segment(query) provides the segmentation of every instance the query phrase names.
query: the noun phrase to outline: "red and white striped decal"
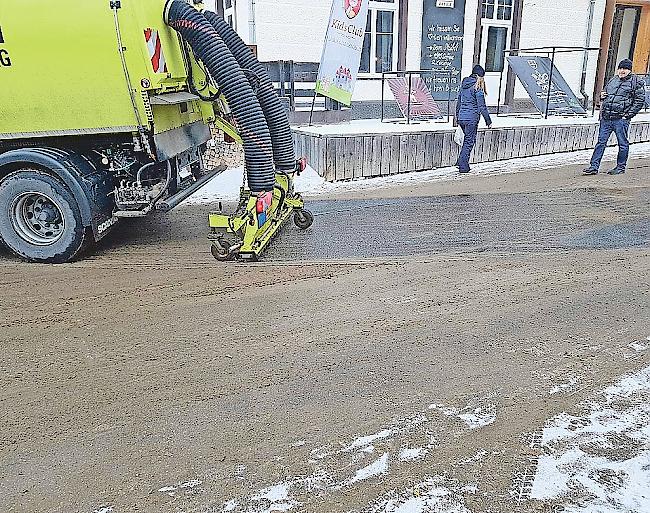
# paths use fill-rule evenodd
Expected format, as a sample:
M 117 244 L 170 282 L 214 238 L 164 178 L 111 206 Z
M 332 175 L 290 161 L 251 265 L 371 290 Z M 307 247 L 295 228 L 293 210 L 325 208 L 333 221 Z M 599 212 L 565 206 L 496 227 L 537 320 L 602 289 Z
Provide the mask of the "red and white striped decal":
M 150 57 L 154 72 L 157 73 L 164 73 L 168 72 L 167 64 L 164 55 L 158 31 L 150 28 L 147 28 L 144 32 Z

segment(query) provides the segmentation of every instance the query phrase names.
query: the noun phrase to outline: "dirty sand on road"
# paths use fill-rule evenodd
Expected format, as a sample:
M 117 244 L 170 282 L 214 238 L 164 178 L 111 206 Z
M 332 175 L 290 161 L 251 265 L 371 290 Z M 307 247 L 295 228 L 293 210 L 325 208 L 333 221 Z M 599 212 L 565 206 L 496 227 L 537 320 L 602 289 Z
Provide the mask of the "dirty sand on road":
M 285 510 L 318 512 L 395 511 L 399 504 L 435 504 L 443 511 L 548 511 L 556 502 L 530 500 L 530 463 L 540 457 L 541 447 L 532 443 L 550 418 L 571 411 L 622 376 L 650 366 L 650 351 L 640 348 L 650 333 L 648 286 L 650 242 L 647 236 L 649 184 L 647 170 L 619 178 L 597 177 L 586 187 L 571 168 L 548 171 L 545 183 L 535 174 L 475 178 L 383 193 L 359 193 L 345 201 L 389 200 L 390 219 L 361 203 L 350 203 L 351 214 L 332 211 L 333 198 L 313 204 L 322 213 L 310 236 L 288 229 L 264 263 L 257 265 L 221 265 L 211 260 L 205 239 L 205 208 L 180 209 L 166 219 L 129 224 L 84 261 L 64 266 L 31 266 L 0 252 L 0 512 L 268 512 Z M 336 229 L 351 220 L 364 226 L 364 244 L 347 252 Z M 388 225 L 386 235 L 403 232 L 405 241 L 389 237 L 376 246 L 368 234 L 373 225 Z M 457 236 L 458 232 L 474 233 L 479 225 L 493 226 L 478 241 Z M 413 210 L 433 202 L 440 216 L 421 218 Z M 525 224 L 506 217 L 509 211 L 525 212 L 530 205 Z M 481 195 L 476 208 L 464 204 L 467 195 Z M 304 251 L 303 245 L 315 246 L 321 240 L 321 252 Z M 343 229 L 348 243 L 355 229 Z M 437 237 L 437 244 L 416 242 Z M 525 235 L 525 245 L 511 239 Z

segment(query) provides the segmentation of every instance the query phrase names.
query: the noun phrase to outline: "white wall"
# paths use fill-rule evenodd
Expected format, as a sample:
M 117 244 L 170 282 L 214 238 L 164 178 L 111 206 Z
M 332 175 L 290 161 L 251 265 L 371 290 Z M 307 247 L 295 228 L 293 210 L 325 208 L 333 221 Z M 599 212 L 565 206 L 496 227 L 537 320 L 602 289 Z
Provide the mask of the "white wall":
M 216 0 L 204 0 L 204 4 L 205 8 L 211 11 L 216 12 Z
M 589 13 L 590 0 L 524 0 L 521 34 L 520 48 L 527 48 L 553 46 L 585 46 Z M 556 66 L 573 90 L 579 97 L 583 60 L 583 52 L 559 55 L 556 59 Z M 590 47 L 599 47 L 604 17 L 606 0 L 596 0 Z M 586 88 L 587 94 L 591 97 L 594 87 L 596 70 L 598 59 L 598 52 L 590 52 L 588 63 Z M 527 98 L 527 94 L 517 81 L 516 98 Z
M 308 0 L 255 0 L 256 8 L 256 32 L 259 58 L 263 61 L 286 60 L 292 60 L 306 62 L 320 62 L 324 40 L 329 18 L 331 5 L 329 1 L 316 2 Z M 248 7 L 250 0 L 237 0 L 238 18 L 243 7 Z M 239 27 L 240 34 L 247 35 L 247 23 Z
M 465 30 L 463 53 L 463 62 L 462 73 L 463 77 L 470 75 L 475 62 L 474 61 L 474 52 L 475 40 L 480 37 L 480 33 L 477 34 L 476 27 L 477 23 L 479 0 L 466 0 L 466 6 L 465 23 L 464 32 Z
M 259 57 L 261 61 L 288 60 L 315 62 L 320 61 L 331 5 L 330 0 L 236 0 L 237 30 L 247 44 L 251 44 L 250 14 L 251 4 L 255 4 L 255 31 Z M 590 0 L 524 0 L 520 47 L 525 48 L 547 46 L 584 46 L 586 37 Z M 408 0 L 408 33 L 406 59 L 407 69 L 419 69 L 421 65 L 421 50 L 423 0 Z M 476 34 L 476 26 L 479 0 L 466 0 L 465 33 L 463 64 L 463 77 L 471 72 Z M 582 70 L 583 53 L 559 55 L 556 61 L 558 68 L 576 94 L 579 93 Z M 358 80 L 353 100 L 379 100 L 381 96 L 380 80 Z M 606 0 L 596 0 L 590 46 L 599 47 Z M 591 52 L 588 61 L 587 94 L 592 95 L 599 52 Z M 516 98 L 526 98 L 527 94 L 517 81 Z M 205 0 L 206 7 L 215 9 L 216 0 Z

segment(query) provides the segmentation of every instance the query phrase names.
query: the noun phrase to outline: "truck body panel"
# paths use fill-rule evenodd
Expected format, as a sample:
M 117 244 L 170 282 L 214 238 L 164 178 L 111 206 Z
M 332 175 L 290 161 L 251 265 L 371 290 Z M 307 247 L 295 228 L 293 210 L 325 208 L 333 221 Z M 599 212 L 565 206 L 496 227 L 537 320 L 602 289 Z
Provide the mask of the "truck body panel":
M 49 0 L 1 0 L 0 5 L 0 51 L 3 57 L 0 73 L 0 140 L 69 135 L 112 133 L 136 133 L 141 126 L 154 135 L 203 120 L 210 121 L 215 117 L 211 104 L 196 99 L 174 104 L 151 105 L 150 96 L 188 89 L 186 63 L 177 33 L 165 24 L 163 17 L 165 0 L 122 0 L 117 16 L 124 57 L 131 83 L 127 85 L 127 79 L 119 49 L 115 15 L 107 0 L 60 0 L 54 3 Z M 197 80 L 204 85 L 207 80 L 192 58 L 192 65 Z M 133 106 L 133 100 L 137 107 L 137 116 Z

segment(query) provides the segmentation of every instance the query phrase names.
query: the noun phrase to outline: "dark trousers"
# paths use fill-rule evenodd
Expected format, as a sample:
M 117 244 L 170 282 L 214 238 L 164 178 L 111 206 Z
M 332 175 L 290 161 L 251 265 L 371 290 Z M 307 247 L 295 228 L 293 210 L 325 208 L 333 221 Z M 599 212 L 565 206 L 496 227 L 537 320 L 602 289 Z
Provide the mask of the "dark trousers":
M 458 123 L 464 133 L 464 141 L 458 160 L 457 165 L 460 171 L 465 172 L 470 170 L 469 160 L 470 162 L 470 156 L 476 142 L 479 122 L 478 121 L 463 121 L 459 120 Z
M 615 133 L 618 141 L 619 149 L 617 161 L 617 168 L 625 170 L 629 155 L 629 145 L 628 134 L 630 121 L 623 119 L 618 120 L 601 120 L 598 141 L 594 151 L 591 163 L 591 169 L 598 170 L 600 166 L 608 141 L 612 133 Z

